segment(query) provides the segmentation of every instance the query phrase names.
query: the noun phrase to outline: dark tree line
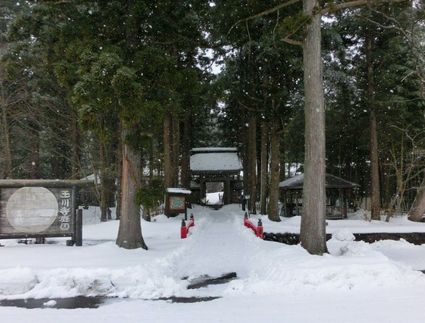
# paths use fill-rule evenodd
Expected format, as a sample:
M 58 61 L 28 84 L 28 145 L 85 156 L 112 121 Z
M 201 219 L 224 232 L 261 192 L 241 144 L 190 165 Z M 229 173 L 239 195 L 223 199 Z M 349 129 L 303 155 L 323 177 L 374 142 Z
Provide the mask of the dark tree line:
M 249 212 L 267 214 L 272 221 L 280 221 L 278 206 L 279 182 L 291 175 L 290 168 L 296 165 L 305 173 L 304 210 L 301 228 L 302 244 L 310 253 L 325 253 L 325 171 L 362 184 L 361 196 L 371 196 L 372 219 L 379 219 L 382 208 L 390 214 L 409 210 L 416 196 L 413 218 L 419 220 L 425 210 L 423 189 L 424 133 L 424 84 L 423 27 L 424 7 L 410 1 L 319 1 L 313 0 L 293 1 L 137 1 L 133 0 L 93 1 L 71 1 L 11 1 L 3 1 L 0 13 L 0 64 L 1 148 L 0 173 L 3 178 L 80 178 L 92 173 L 101 180 L 96 192 L 102 212 L 102 220 L 107 220 L 109 205 L 116 195 L 120 229 L 117 244 L 126 248 L 146 247 L 140 228 L 139 205 L 144 205 L 144 216 L 147 221 L 165 187 L 175 186 L 190 187 L 189 160 L 191 147 L 218 144 L 238 147 L 243 161 L 245 194 L 251 195 Z M 221 74 L 212 75 L 209 68 L 213 62 L 223 63 Z

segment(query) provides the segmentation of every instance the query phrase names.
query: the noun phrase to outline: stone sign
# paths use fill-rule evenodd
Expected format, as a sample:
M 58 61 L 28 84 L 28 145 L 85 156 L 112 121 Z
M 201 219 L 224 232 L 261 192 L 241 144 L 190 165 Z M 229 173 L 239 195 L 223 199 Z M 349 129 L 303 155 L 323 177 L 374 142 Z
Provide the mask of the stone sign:
M 0 200 L 1 210 L 5 210 L 5 212 L 0 212 L 0 235 L 5 234 L 16 234 L 20 235 L 30 233 L 43 234 L 41 233 L 52 234 L 72 233 L 73 225 L 73 204 L 71 198 L 71 188 L 58 188 L 32 187 L 23 187 L 18 189 L 14 188 L 1 189 L 0 193 L 1 195 Z
M 81 245 L 81 221 L 81 212 L 77 212 L 76 190 L 78 186 L 82 184 L 81 181 L 60 181 L 38 180 L 0 180 L 0 239 L 7 238 L 50 237 L 63 237 L 72 236 L 71 244 Z

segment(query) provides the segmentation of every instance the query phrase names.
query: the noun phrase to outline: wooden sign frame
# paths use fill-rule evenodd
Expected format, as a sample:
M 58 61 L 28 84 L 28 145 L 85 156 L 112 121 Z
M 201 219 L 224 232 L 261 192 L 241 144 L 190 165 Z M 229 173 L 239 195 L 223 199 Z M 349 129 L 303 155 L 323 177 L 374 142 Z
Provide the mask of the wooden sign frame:
M 175 188 L 167 188 L 165 196 L 165 216 L 175 216 L 181 213 L 187 213 L 187 206 L 189 198 L 191 191 L 183 189 Z
M 38 238 L 57 237 L 71 237 L 71 240 L 67 241 L 67 245 L 82 246 L 82 210 L 78 210 L 77 196 L 78 188 L 83 185 L 92 185 L 93 181 L 63 180 L 0 180 L 0 239 Z M 43 209 L 39 204 L 48 204 L 50 208 Z M 32 209 L 34 205 L 34 215 L 31 219 Z M 37 209 L 38 205 L 42 209 Z M 25 213 L 25 217 L 20 216 Z

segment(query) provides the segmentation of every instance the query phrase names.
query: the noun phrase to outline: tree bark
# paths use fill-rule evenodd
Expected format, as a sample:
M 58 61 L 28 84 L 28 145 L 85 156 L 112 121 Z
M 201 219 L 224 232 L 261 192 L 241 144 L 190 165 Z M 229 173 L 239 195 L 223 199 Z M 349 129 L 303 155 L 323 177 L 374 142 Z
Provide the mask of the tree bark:
M 300 237 L 301 244 L 309 253 L 320 255 L 327 252 L 326 243 L 325 218 L 325 203 L 326 199 L 325 186 L 325 117 L 323 83 L 321 53 L 321 15 L 314 12 L 319 6 L 318 0 L 303 0 L 303 9 L 304 15 L 311 17 L 311 21 L 306 27 L 303 45 L 304 78 L 305 98 L 305 151 L 303 197 L 303 213 L 301 222 Z
M 173 187 L 173 172 L 172 159 L 171 136 L 171 113 L 167 111 L 164 116 L 163 133 L 164 156 L 164 188 Z
M 367 100 L 370 112 L 370 147 L 371 169 L 371 219 L 376 220 L 380 220 L 380 191 L 379 168 L 377 123 L 374 102 L 374 90 L 375 92 L 374 77 L 373 60 L 372 56 L 373 52 L 373 37 L 368 29 L 366 36 L 366 49 L 367 71 Z
M 286 166 L 285 151 L 285 147 L 283 139 L 285 135 L 282 131 L 282 137 L 279 143 L 280 147 L 280 153 L 279 151 L 280 157 L 280 181 L 282 181 L 286 179 L 287 178 L 286 173 L 286 169 L 285 164 Z
M 267 195 L 268 173 L 268 128 L 266 120 L 262 120 L 261 125 L 261 157 L 260 188 L 260 213 L 264 215 L 267 213 Z
M 123 145 L 122 136 L 120 135 L 122 132 L 122 125 L 121 121 L 118 121 L 117 132 L 118 130 L 118 140 L 116 152 L 116 170 L 115 175 L 117 180 L 116 193 L 115 198 L 116 196 L 116 219 L 120 219 L 121 213 L 121 202 L 122 192 L 121 183 L 122 179 L 123 149 Z
M 141 157 L 138 151 L 134 150 L 131 146 L 126 143 L 126 138 L 129 131 L 124 128 L 122 136 L 123 146 L 121 189 L 122 187 L 121 204 L 121 212 L 119 230 L 116 244 L 120 247 L 128 249 L 142 248 L 148 250 L 142 235 L 140 217 L 140 207 L 136 201 L 137 189 L 140 185 L 142 176 L 141 169 Z
M 268 217 L 271 221 L 275 221 L 277 222 L 281 221 L 278 208 L 279 194 L 280 171 L 280 167 L 279 163 L 280 159 L 280 140 L 279 135 L 277 131 L 277 122 L 273 121 L 272 123 L 271 130 L 270 147 L 271 145 L 271 165 L 270 195 L 269 204 Z
M 250 176 L 249 172 L 250 172 L 248 159 L 249 153 L 249 128 L 246 127 L 244 122 L 243 124 L 241 134 L 241 142 L 243 143 L 241 151 L 242 158 L 243 176 L 243 192 L 244 196 L 248 195 L 249 193 L 250 187 Z M 249 210 L 250 203 L 248 203 L 247 210 Z
M 182 145 L 181 176 L 182 186 L 185 188 L 190 189 L 190 160 L 191 138 L 191 116 L 190 111 L 186 111 L 183 124 L 183 140 Z
M 178 187 L 179 185 L 180 153 L 180 121 L 179 117 L 177 113 L 173 113 L 172 118 L 172 144 L 173 162 L 172 160 L 173 166 L 173 186 Z
M 130 134 L 130 129 L 135 125 L 126 123 L 121 118 L 121 142 L 122 146 L 121 189 L 121 206 L 119 230 L 116 243 L 120 247 L 128 249 L 142 248 L 148 250 L 147 246 L 144 241 L 141 230 L 140 211 L 140 205 L 136 202 L 137 190 L 140 186 L 142 177 L 141 153 L 128 144 L 127 140 Z M 127 48 L 131 51 L 134 47 L 136 41 L 133 27 L 137 23 L 134 19 L 134 15 L 131 14 L 135 4 L 135 0 L 126 0 L 126 7 L 128 14 L 126 24 L 126 34 Z
M 408 215 L 409 220 L 418 222 L 422 221 L 422 218 L 425 212 L 425 176 L 418 190 L 416 197 Z
M 250 178 L 249 177 L 250 183 L 250 213 L 256 214 L 256 197 L 257 193 L 256 186 L 257 182 L 256 165 L 257 158 L 256 139 L 256 131 L 257 123 L 256 116 L 250 116 L 249 127 L 249 154 L 248 158 Z
M 99 153 L 100 171 L 99 169 L 100 177 L 100 203 L 101 217 L 101 221 L 103 222 L 107 221 L 108 217 L 108 201 L 108 183 L 109 185 L 107 170 L 106 154 L 105 149 L 105 145 L 101 140 L 99 143 Z
M 38 125 L 34 123 L 34 124 L 30 125 L 34 132 L 34 137 L 32 141 L 31 148 L 31 154 L 29 158 L 28 163 L 29 177 L 32 179 L 36 179 L 40 178 L 40 136 L 39 127 Z
M 154 172 L 155 166 L 154 168 L 155 154 L 155 141 L 154 136 L 152 136 L 150 141 L 149 158 L 149 182 L 153 182 L 152 181 L 154 177 Z
M 79 128 L 77 112 L 73 111 L 72 114 L 71 127 L 72 127 L 71 131 L 73 132 L 71 133 L 72 139 L 72 158 L 71 163 L 72 173 L 71 178 L 74 179 L 79 179 L 81 175 L 81 148 L 80 143 L 81 139 L 80 128 Z
M 4 161 L 3 166 L 3 178 L 8 178 L 12 177 L 12 157 L 10 140 L 9 123 L 8 125 L 7 110 L 6 103 L 0 101 L 1 105 L 1 113 L 2 113 L 1 117 L 2 129 L 1 130 L 3 157 Z M 1 95 L 3 96 L 3 92 Z

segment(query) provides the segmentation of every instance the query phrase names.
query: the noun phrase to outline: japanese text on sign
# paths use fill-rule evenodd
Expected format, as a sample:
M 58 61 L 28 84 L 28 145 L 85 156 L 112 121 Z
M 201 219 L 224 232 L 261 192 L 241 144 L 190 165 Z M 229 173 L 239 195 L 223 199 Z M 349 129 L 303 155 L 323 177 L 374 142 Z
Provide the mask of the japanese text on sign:
M 70 228 L 71 224 L 71 205 L 70 198 L 71 200 L 71 195 L 70 191 L 65 191 L 65 190 L 60 192 L 59 201 L 59 215 L 60 229 L 63 231 L 68 231 Z

